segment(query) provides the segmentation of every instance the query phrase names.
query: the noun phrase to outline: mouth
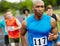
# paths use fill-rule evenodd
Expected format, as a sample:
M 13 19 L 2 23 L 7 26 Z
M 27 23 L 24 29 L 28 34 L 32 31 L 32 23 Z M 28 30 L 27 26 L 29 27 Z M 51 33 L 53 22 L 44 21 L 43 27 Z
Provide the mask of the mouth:
M 39 12 L 39 14 L 42 14 L 44 12 Z

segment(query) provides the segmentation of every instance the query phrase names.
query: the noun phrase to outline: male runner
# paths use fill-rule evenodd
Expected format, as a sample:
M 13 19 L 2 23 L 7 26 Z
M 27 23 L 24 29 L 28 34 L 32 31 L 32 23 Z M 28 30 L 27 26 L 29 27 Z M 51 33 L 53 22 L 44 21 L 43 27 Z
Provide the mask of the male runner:
M 48 14 L 43 14 L 44 10 L 44 2 L 41 0 L 34 0 L 33 5 L 33 9 L 34 15 L 32 15 L 25 20 L 27 21 L 23 21 L 22 24 L 22 28 L 21 32 L 22 38 L 22 42 L 24 45 L 25 46 L 26 45 L 25 41 L 24 36 L 26 32 L 27 30 L 28 32 L 28 38 L 29 46 L 52 46 L 52 41 L 57 39 L 58 35 L 58 32 L 56 26 L 56 21 L 52 18 L 49 16 L 46 15 Z M 24 40 L 24 41 L 23 42 L 23 40 Z

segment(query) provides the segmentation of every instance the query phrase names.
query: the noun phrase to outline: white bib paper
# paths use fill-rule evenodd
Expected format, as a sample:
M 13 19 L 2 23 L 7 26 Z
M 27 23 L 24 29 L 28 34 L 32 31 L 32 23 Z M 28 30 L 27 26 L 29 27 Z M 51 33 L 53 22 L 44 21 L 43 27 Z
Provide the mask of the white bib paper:
M 47 37 L 45 35 L 44 37 L 38 38 L 33 38 L 33 42 L 34 46 L 42 46 L 47 45 Z
M 11 26 L 9 26 L 7 27 L 8 31 L 13 31 L 13 27 Z

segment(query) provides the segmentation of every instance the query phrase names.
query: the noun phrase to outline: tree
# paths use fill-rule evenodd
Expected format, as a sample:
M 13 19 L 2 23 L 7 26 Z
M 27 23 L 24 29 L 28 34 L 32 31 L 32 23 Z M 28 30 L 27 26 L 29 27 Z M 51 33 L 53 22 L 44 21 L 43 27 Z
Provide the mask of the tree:
M 57 0 L 43 0 L 45 4 L 46 7 L 48 5 L 57 6 Z

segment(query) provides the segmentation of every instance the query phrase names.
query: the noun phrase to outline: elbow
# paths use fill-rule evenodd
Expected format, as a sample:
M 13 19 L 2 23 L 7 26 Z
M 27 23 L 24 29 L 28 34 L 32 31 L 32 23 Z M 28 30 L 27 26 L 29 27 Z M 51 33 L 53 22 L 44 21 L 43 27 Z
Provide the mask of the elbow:
M 22 33 L 21 32 L 21 36 L 24 36 L 26 34 Z
M 21 31 L 21 35 L 24 36 L 25 36 L 26 32 L 22 30 Z

